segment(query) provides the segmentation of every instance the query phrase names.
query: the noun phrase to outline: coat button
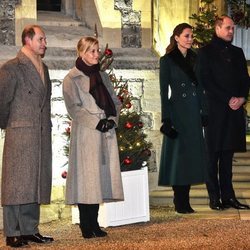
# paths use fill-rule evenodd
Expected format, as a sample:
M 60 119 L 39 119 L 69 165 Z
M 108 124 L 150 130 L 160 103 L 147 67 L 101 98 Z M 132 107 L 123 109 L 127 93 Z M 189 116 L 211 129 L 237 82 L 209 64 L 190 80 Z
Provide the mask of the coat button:
M 182 83 L 181 86 L 184 87 L 185 87 L 185 83 Z
M 196 92 L 193 92 L 193 96 L 196 96 Z
M 184 99 L 186 97 L 186 93 L 183 93 L 182 96 Z
M 192 86 L 195 86 L 195 84 L 196 83 L 192 82 Z

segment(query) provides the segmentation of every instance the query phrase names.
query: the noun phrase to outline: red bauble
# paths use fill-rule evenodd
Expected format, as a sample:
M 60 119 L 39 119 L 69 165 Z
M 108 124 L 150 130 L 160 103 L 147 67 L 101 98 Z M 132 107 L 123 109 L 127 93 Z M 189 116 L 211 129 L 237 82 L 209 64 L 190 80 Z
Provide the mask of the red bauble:
M 131 108 L 132 104 L 130 102 L 125 105 L 127 109 Z
M 133 128 L 133 123 L 129 122 L 126 122 L 125 124 L 125 128 L 129 129 Z
M 143 154 L 149 156 L 151 156 L 151 151 L 148 149 L 146 149 L 142 151 Z
M 61 175 L 62 178 L 66 179 L 67 177 L 67 171 L 63 171 Z
M 110 74 L 109 76 L 111 81 L 114 82 L 116 81 L 116 76 L 114 74 Z M 116 88 L 115 87 L 115 89 L 116 89 Z
M 125 165 L 130 165 L 132 162 L 132 160 L 128 155 L 123 161 Z
M 69 127 L 68 126 L 65 130 L 68 135 L 70 135 L 71 131 L 71 128 Z
M 111 49 L 106 49 L 104 53 L 106 55 L 104 56 L 110 57 L 114 54 L 113 53 Z
M 143 126 L 143 122 L 140 122 L 137 124 L 139 128 L 142 128 Z
M 118 100 L 119 99 L 122 104 L 124 100 L 124 98 L 122 96 L 118 96 Z

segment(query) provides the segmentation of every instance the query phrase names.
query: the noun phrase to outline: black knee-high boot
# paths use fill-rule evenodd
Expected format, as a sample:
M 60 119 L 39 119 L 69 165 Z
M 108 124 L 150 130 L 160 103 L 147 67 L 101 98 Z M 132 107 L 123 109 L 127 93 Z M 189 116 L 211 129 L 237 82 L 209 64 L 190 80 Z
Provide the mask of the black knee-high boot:
M 176 185 L 172 187 L 174 192 L 174 199 L 175 211 L 177 211 L 179 213 L 185 213 L 183 214 L 189 213 L 193 213 L 194 211 L 191 207 L 189 201 L 189 195 L 190 185 Z
M 179 213 L 183 213 L 184 211 L 184 204 L 181 190 L 181 186 L 175 185 L 173 187 L 172 185 L 173 192 L 174 190 L 174 195 L 173 202 L 175 207 L 175 211 L 177 211 Z
M 91 219 L 91 212 L 90 205 L 88 204 L 78 204 L 79 213 L 80 225 L 79 224 L 82 234 L 82 236 L 85 238 L 91 238 L 95 237 L 95 233 L 94 235 Z
M 105 231 L 101 230 L 101 229 L 98 222 L 98 218 L 99 204 L 92 204 L 90 205 L 91 207 L 91 222 L 93 230 L 94 233 L 96 237 L 103 237 L 107 235 L 107 233 Z
M 184 205 L 188 213 L 194 213 L 194 211 L 190 205 L 190 195 L 189 197 L 190 189 L 190 185 L 187 185 L 183 186 L 183 188 L 184 198 L 183 196 L 184 200 Z

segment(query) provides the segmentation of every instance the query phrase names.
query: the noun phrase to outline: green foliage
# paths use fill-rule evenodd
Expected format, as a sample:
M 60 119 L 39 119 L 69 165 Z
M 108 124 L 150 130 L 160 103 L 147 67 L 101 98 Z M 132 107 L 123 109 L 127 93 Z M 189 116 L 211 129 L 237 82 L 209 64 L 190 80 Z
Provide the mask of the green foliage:
M 195 13 L 190 16 L 190 19 L 195 20 L 195 23 L 193 31 L 194 35 L 194 47 L 199 48 L 209 43 L 214 33 L 214 27 L 215 21 L 217 17 L 217 9 L 215 5 L 214 4 L 214 0 L 201 0 L 201 6 L 199 9 L 198 13 Z
M 235 23 L 237 25 L 248 28 L 250 25 L 250 5 L 246 3 L 246 0 L 227 0 L 228 6 L 229 4 L 229 9 L 230 15 L 233 20 Z
M 147 161 L 151 154 L 150 148 L 152 147 L 152 144 L 146 141 L 147 136 L 144 132 L 140 114 L 133 112 L 123 112 L 120 116 L 119 122 L 119 126 L 117 130 L 117 134 L 119 149 L 119 153 L 121 166 L 121 170 L 124 171 L 139 169 L 143 166 L 147 166 Z

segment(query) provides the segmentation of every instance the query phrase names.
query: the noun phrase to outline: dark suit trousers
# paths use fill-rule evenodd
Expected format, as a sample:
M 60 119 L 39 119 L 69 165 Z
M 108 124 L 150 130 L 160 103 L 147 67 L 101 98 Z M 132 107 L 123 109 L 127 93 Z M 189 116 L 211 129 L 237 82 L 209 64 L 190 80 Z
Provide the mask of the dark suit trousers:
M 232 183 L 232 161 L 234 152 L 230 150 L 226 150 L 228 151 L 211 152 L 213 153 L 210 152 L 210 161 L 208 165 L 208 180 L 206 184 L 210 200 L 217 200 L 222 199 L 220 200 L 225 201 L 231 198 L 235 198 L 235 195 Z
M 17 236 L 24 235 L 30 235 L 38 233 L 38 228 L 40 216 L 40 205 L 36 203 L 30 203 L 32 204 L 13 205 L 3 206 L 3 217 L 4 235 L 7 237 Z

